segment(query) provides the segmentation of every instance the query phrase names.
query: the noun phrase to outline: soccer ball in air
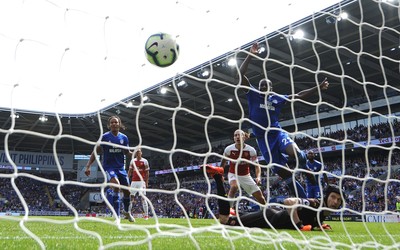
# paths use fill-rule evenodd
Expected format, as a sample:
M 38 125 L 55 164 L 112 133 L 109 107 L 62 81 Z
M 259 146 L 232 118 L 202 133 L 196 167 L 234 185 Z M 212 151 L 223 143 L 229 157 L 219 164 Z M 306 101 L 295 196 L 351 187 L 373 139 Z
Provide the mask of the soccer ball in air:
M 179 53 L 179 47 L 175 40 L 171 35 L 164 33 L 158 33 L 150 36 L 147 40 L 145 46 L 145 51 L 147 60 L 154 65 L 161 67 L 167 67 L 173 64 L 177 60 Z

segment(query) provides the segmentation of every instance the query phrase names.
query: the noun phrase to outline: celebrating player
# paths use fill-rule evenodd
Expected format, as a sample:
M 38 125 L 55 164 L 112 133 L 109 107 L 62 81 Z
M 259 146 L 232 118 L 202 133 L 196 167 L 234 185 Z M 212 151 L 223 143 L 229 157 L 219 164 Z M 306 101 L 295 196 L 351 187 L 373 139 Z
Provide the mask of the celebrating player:
M 298 229 L 304 231 L 327 229 L 332 229 L 329 225 L 323 223 L 324 219 L 332 212 L 323 208 L 337 209 L 341 206 L 343 202 L 340 189 L 335 184 L 327 187 L 324 193 L 324 199 L 298 198 L 285 198 L 284 203 L 285 207 L 268 207 L 255 212 L 244 214 L 238 217 L 230 215 L 230 209 L 229 202 L 223 199 L 218 199 L 219 213 L 219 219 L 220 223 L 232 226 L 238 226 L 242 225 L 246 227 L 270 228 L 281 229 Z M 207 172 L 213 175 L 215 182 L 216 182 L 217 194 L 222 197 L 227 197 L 223 183 L 223 176 L 216 170 L 212 168 L 207 168 Z M 315 210 L 319 208 L 323 209 L 321 211 Z
M 146 188 L 148 188 L 149 172 L 150 169 L 148 161 L 142 157 L 142 152 L 139 147 L 136 151 L 135 158 L 131 160 L 129 168 L 128 175 L 131 179 L 131 191 L 130 189 L 131 197 L 131 203 L 129 211 L 131 211 L 135 196 L 138 193 L 142 198 L 142 203 L 144 215 L 143 219 L 148 220 L 148 204 L 145 198 L 146 192 Z
M 268 79 L 262 79 L 259 83 L 258 90 L 254 88 L 245 74 L 253 54 L 258 54 L 258 44 L 254 43 L 250 50 L 251 54 L 248 55 L 241 65 L 240 69 L 241 85 L 251 88 L 245 88 L 248 102 L 249 114 L 249 118 L 252 122 L 252 130 L 256 137 L 257 143 L 266 162 L 274 164 L 273 171 L 279 175 L 294 193 L 297 188 L 298 197 L 306 198 L 306 194 L 300 183 L 296 181 L 296 189 L 293 183 L 293 176 L 287 164 L 288 160 L 286 155 L 292 158 L 296 158 L 298 162 L 298 166 L 304 169 L 306 168 L 306 154 L 300 150 L 295 142 L 289 137 L 288 133 L 282 130 L 279 121 L 279 117 L 282 107 L 288 100 L 295 99 L 303 99 L 318 91 L 318 88 L 324 90 L 328 88 L 329 84 L 326 79 L 318 86 L 302 91 L 297 94 L 289 95 L 279 95 L 270 93 L 272 90 L 272 82 Z
M 108 182 L 118 185 L 129 187 L 129 181 L 125 167 L 125 162 L 124 155 L 131 157 L 133 153 L 125 148 L 129 146 L 129 141 L 127 136 L 119 131 L 124 128 L 121 119 L 117 116 L 111 116 L 108 120 L 107 126 L 110 130 L 102 135 L 101 140 L 102 144 L 96 147 L 96 153 L 99 154 L 103 153 L 103 161 L 102 166 L 107 176 Z M 112 203 L 114 210 L 118 217 L 120 216 L 120 188 L 114 187 L 112 199 Z M 124 212 L 125 217 L 129 219 L 130 223 L 135 221 L 128 211 L 130 199 L 128 189 L 123 189 L 124 196 L 123 199 L 124 208 L 125 214 Z M 92 152 L 89 160 L 86 166 L 85 175 L 90 176 L 90 168 L 95 160 L 95 152 Z
M 238 190 L 238 181 L 241 188 L 254 197 L 259 203 L 264 204 L 266 203 L 265 199 L 258 185 L 260 185 L 261 181 L 261 169 L 258 163 L 257 155 L 256 151 L 253 147 L 243 142 L 247 139 L 250 135 L 239 129 L 234 132 L 234 143 L 226 147 L 224 151 L 224 156 L 229 157 L 229 168 L 228 177 L 230 188 L 228 195 L 229 198 L 234 198 Z M 246 161 L 254 162 L 256 177 L 254 182 L 250 174 L 250 163 Z M 223 168 L 225 167 L 227 161 L 224 157 L 221 162 L 220 166 Z M 230 201 L 230 206 L 232 209 L 232 214 L 236 214 L 233 208 L 234 204 L 234 200 Z
M 320 174 L 308 174 L 306 179 L 305 179 L 307 195 L 308 198 L 320 198 L 321 192 L 320 186 L 321 180 Z M 315 156 L 314 152 L 310 150 L 310 151 L 307 152 L 307 164 L 306 162 L 307 169 L 313 172 L 317 172 L 321 171 L 322 167 L 322 163 L 316 160 L 315 161 Z M 323 177 L 324 175 L 325 184 L 328 184 L 327 176 L 324 172 Z

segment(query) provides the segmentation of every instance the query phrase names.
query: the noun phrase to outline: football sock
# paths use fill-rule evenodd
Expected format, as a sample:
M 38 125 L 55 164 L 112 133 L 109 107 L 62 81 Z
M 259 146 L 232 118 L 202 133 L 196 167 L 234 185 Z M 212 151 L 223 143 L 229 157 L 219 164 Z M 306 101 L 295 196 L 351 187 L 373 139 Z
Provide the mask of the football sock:
M 111 205 L 112 207 L 113 205 L 113 196 L 114 192 L 112 188 L 108 188 L 106 191 L 106 197 L 108 201 Z M 108 205 L 107 204 L 107 209 L 106 207 L 107 213 L 111 213 L 110 212 L 112 213 L 112 211 Z
M 146 216 L 148 216 L 148 207 L 149 209 L 147 201 L 144 199 L 142 201 L 143 205 L 142 203 L 144 214 Z
M 130 197 L 125 197 L 124 195 L 123 199 L 124 211 L 126 212 L 130 212 L 129 208 L 130 204 Z
M 119 192 L 114 192 L 113 195 L 113 202 L 112 204 L 115 211 L 118 217 L 120 216 L 120 196 Z
M 107 200 L 111 203 L 109 204 L 112 204 L 113 198 L 112 199 L 114 192 L 111 188 L 108 188 L 106 191 L 106 196 Z
M 132 211 L 133 206 L 133 202 L 130 202 L 129 207 L 129 211 Z

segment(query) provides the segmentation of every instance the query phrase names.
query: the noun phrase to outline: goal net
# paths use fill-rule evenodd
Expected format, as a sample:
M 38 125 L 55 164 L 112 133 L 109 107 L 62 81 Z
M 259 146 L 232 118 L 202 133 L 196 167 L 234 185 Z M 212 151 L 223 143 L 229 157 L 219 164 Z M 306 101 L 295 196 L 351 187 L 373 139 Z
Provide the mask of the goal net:
M 16 30 L 0 25 L 1 65 L 7 70 L 0 78 L 0 84 L 5 102 L 1 102 L 0 195 L 0 246 L 5 249 L 30 248 L 130 248 L 180 249 L 307 248 L 314 249 L 351 248 L 398 249 L 400 245 L 398 227 L 400 220 L 400 82 L 400 42 L 399 0 L 360 0 L 333 2 L 319 10 L 273 29 L 262 20 L 262 11 L 275 18 L 280 9 L 270 10 L 266 3 L 253 1 L 242 8 L 261 18 L 246 24 L 240 10 L 228 6 L 237 5 L 236 1 L 226 2 L 229 20 L 222 20 L 222 12 L 186 1 L 174 1 L 173 5 L 186 10 L 179 23 L 196 18 L 209 18 L 218 30 L 230 39 L 242 39 L 235 29 L 256 35 L 235 48 L 204 60 L 189 69 L 183 67 L 191 53 L 181 45 L 181 55 L 170 71 L 131 61 L 126 55 L 116 53 L 118 47 L 126 47 L 126 54 L 132 52 L 128 43 L 113 36 L 121 32 L 115 22 L 127 29 L 136 19 L 122 20 L 103 10 L 90 11 L 91 1 L 87 6 L 61 1 L 24 1 L 12 4 L 12 10 L 27 14 L 33 21 L 40 13 L 31 13 L 32 7 L 53 13 L 54 20 L 66 26 L 64 33 L 49 24 L 50 20 L 40 20 L 48 29 L 30 33 L 25 30 L 22 38 L 18 32 L 27 21 L 16 22 Z M 284 203 L 285 198 L 297 196 L 287 185 L 292 181 L 307 189 L 307 174 L 317 174 L 317 185 L 324 199 L 323 187 L 328 184 L 337 184 L 343 196 L 343 205 L 337 209 L 327 209 L 322 205 L 313 209 L 319 214 L 331 212 L 323 221 L 333 229 L 307 232 L 294 229 L 286 229 L 232 226 L 220 223 L 220 200 L 233 202 L 237 214 L 242 215 L 273 207 L 289 208 Z M 283 179 L 273 171 L 274 165 L 261 155 L 249 115 L 246 93 L 249 89 L 240 73 L 240 66 L 249 55 L 251 59 L 245 75 L 254 88 L 258 88 L 259 81 L 266 78 L 272 81 L 271 94 L 288 95 L 279 119 L 280 129 L 269 127 L 264 129 L 286 131 L 303 153 L 312 152 L 323 167 L 317 172 L 301 168 L 298 156 L 288 161 L 291 178 Z M 127 128 L 120 131 L 128 135 L 130 147 L 114 147 L 136 153 L 140 147 L 150 166 L 149 184 L 145 195 L 135 195 L 130 210 L 137 222 L 131 223 L 124 219 L 122 201 L 119 219 L 110 199 L 110 190 L 117 187 L 126 191 L 129 187 L 109 183 L 99 154 L 88 177 L 85 172 L 90 153 L 99 145 L 102 134 L 108 131 L 108 117 L 118 115 Z M 222 160 L 232 160 L 224 154 L 224 149 L 234 142 L 233 135 L 238 128 L 253 135 L 245 142 L 256 149 L 261 167 L 260 189 L 267 202 L 264 206 L 240 188 L 234 198 L 219 197 L 215 181 L 201 165 L 219 166 Z M 205 54 L 224 41 L 214 41 L 204 34 Z M 96 81 L 106 92 L 87 102 L 86 98 L 96 86 Z M 305 100 L 290 97 L 315 86 L 313 94 Z M 39 32 L 56 32 L 53 40 L 40 41 Z M 147 77 L 158 82 L 145 89 L 136 89 Z M 281 4 L 294 14 L 299 5 L 285 0 Z M 208 27 L 190 27 L 200 40 Z M 46 63 L 39 67 L 34 66 L 43 52 L 47 55 Z M 75 103 L 79 104 L 72 114 L 59 110 Z M 135 36 L 143 36 L 144 25 L 127 39 L 132 43 Z M 0 4 L 0 23 L 5 23 L 6 9 Z M 34 85 L 42 80 L 48 82 L 41 88 L 26 86 L 31 80 Z M 72 84 L 74 92 L 58 92 L 66 84 Z M 330 82 L 327 91 L 318 87 L 325 78 Z M 21 100 L 30 100 L 32 106 L 19 107 Z M 91 29 L 86 30 L 70 24 L 72 20 Z M 182 42 L 195 38 L 183 35 L 176 38 Z M 253 43 L 258 43 L 258 53 L 250 53 Z M 65 35 L 64 44 L 52 45 Z M 230 186 L 226 179 L 223 187 L 227 193 Z M 71 102 L 65 105 L 65 96 L 72 96 Z M 250 174 L 255 179 L 255 169 L 252 163 Z M 156 10 L 161 22 L 166 16 Z M 304 204 L 296 204 L 295 209 L 304 209 Z M 51 89 L 49 96 L 42 93 L 47 88 Z M 131 159 L 127 156 L 125 164 L 127 168 Z M 230 23 L 225 32 L 223 22 Z M 125 94 L 116 98 L 114 92 Z M 46 70 L 58 73 L 46 75 Z M 118 74 L 110 75 L 114 68 Z

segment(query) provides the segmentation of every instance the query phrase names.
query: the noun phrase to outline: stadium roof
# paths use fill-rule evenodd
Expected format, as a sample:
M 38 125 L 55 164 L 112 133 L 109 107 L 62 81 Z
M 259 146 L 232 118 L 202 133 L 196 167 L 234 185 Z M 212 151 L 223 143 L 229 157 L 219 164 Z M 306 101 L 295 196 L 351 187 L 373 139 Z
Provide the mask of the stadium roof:
M 167 0 L 134 2 L 129 0 L 112 1 L 100 0 L 85 1 L 45 0 L 29 2 L 0 1 L 0 22 L 9 24 L 0 28 L 2 49 L 0 64 L 3 71 L 0 77 L 3 96 L 0 101 L 0 107 L 12 107 L 19 109 L 65 114 L 83 114 L 95 112 L 174 76 L 178 73 L 185 72 L 209 60 L 241 46 L 249 41 L 265 35 L 335 3 L 335 0 L 324 0 L 276 1 L 272 3 L 255 0 L 248 1 L 244 7 L 241 1 L 195 1 L 187 0 L 177 1 Z M 170 68 L 157 68 L 147 62 L 144 55 L 145 40 L 151 35 L 160 32 L 166 32 L 176 36 L 181 49 L 180 59 Z
M 142 62 L 123 69 L 133 83 L 152 75 L 160 75 L 160 79 L 153 81 L 152 85 L 140 93 L 113 82 L 110 87 L 129 94 L 118 103 L 110 102 L 108 106 L 99 106 L 103 97 L 108 100 L 111 90 L 104 96 L 96 96 L 99 112 L 91 112 L 84 114 L 62 114 L 59 121 L 49 112 L 28 112 L 24 109 L 14 109 L 19 119 L 13 119 L 7 109 L 0 112 L 1 134 L 2 138 L 9 132 L 8 142 L 10 150 L 52 152 L 54 139 L 22 132 L 30 131 L 51 135 L 66 134 L 55 144 L 58 152 L 90 153 L 92 146 L 77 137 L 93 142 L 98 140 L 100 134 L 99 117 L 105 130 L 106 118 L 114 114 L 121 116 L 127 127 L 126 133 L 131 141 L 132 146 L 139 144 L 156 147 L 160 149 L 183 148 L 193 145 L 230 138 L 237 127 L 249 128 L 249 123 L 242 119 L 247 116 L 247 104 L 242 90 L 237 87 L 236 68 L 228 65 L 227 60 L 235 55 L 239 66 L 249 48 L 256 40 L 267 48 L 260 56 L 263 60 L 252 60 L 248 74 L 252 82 L 257 83 L 263 76 L 265 71 L 274 84 L 274 91 L 283 94 L 295 93 L 306 88 L 312 87 L 327 77 L 331 84 L 329 90 L 323 93 L 320 105 L 316 105 L 317 99 L 310 99 L 311 103 L 299 102 L 287 105 L 282 123 L 287 129 L 293 129 L 295 125 L 300 129 L 318 127 L 317 117 L 321 126 L 369 117 L 364 111 L 373 111 L 385 114 L 399 112 L 399 64 L 400 53 L 399 44 L 400 25 L 398 11 L 399 1 L 378 3 L 369 0 L 361 1 L 324 2 L 334 5 L 306 17 L 302 16 L 278 27 L 270 26 L 276 18 L 266 22 L 269 15 L 262 15 L 262 10 L 271 15 L 269 8 L 249 3 L 237 5 L 241 8 L 255 9 L 254 20 L 235 30 L 224 30 L 226 23 L 236 22 L 237 27 L 241 26 L 242 11 L 227 10 L 228 17 L 221 8 L 211 18 L 214 23 L 207 25 L 190 25 L 190 29 L 204 44 L 198 46 L 207 58 L 201 58 L 201 62 L 185 64 L 192 53 L 184 48 L 188 38 L 180 35 L 181 56 L 169 75 L 163 75 L 165 70 L 143 65 L 145 58 L 141 56 Z M 84 85 L 74 86 L 74 102 L 85 108 L 91 106 L 85 97 L 92 96 L 98 85 L 85 89 Z M 214 26 L 224 34 L 223 38 L 207 37 L 207 30 L 212 30 Z M 300 9 L 298 2 L 281 1 L 286 9 Z M 207 47 L 208 41 L 210 45 L 224 43 L 224 47 L 210 55 L 206 52 L 215 48 Z M 32 104 L 44 96 L 29 93 L 29 99 Z M 184 5 L 179 7 L 191 10 L 191 2 L 178 1 L 173 3 Z M 205 5 L 196 7 L 195 11 L 214 12 Z M 299 28 L 303 30 L 305 38 L 297 39 L 294 35 Z M 346 20 L 337 20 L 343 10 L 349 15 Z M 211 70 L 210 77 L 203 78 L 201 72 L 206 69 Z M 166 94 L 158 93 L 161 86 L 169 88 Z M 42 115 L 48 116 L 45 123 L 37 119 Z M 144 95 L 150 98 L 149 102 L 140 102 Z M 227 44 L 231 39 L 237 39 L 238 44 Z M 186 86 L 176 86 L 182 80 L 186 81 Z M 279 11 L 278 15 L 286 15 L 286 11 Z M 2 91 L 3 96 L 11 91 Z M 292 122 L 295 114 L 297 123 Z M 54 107 L 54 101 L 47 105 Z M 13 101 L 20 98 L 15 95 Z M 143 32 L 141 44 L 145 36 Z

